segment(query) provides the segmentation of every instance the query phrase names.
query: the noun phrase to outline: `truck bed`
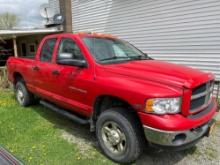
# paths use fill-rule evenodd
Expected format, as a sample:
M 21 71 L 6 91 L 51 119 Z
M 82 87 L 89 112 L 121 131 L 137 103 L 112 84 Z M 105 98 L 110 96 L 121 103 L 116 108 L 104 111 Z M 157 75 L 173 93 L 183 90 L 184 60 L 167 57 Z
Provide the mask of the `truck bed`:
M 35 62 L 34 58 L 15 57 L 10 57 L 7 62 L 8 75 L 8 79 L 11 81 L 13 81 L 13 73 L 14 75 L 16 71 L 17 72 L 21 74 L 26 75 L 24 78 L 27 78 L 27 83 L 28 81 L 28 75 L 31 73 L 29 72 L 33 66 Z

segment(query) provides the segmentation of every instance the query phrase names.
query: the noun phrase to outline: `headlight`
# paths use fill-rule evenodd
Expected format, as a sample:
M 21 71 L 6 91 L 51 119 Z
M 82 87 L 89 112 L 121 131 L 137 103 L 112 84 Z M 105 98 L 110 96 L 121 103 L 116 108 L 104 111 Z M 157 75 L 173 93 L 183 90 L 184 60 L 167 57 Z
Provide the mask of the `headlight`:
M 149 113 L 162 114 L 174 114 L 180 112 L 181 100 L 181 98 L 179 97 L 177 98 L 160 98 L 148 99 L 146 102 L 146 106 L 145 111 Z

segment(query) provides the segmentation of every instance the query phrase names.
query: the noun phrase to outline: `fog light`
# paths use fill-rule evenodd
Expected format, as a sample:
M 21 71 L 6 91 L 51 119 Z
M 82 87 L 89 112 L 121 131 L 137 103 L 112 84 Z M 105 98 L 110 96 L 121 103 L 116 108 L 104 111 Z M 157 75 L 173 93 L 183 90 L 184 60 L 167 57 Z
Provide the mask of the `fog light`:
M 182 133 L 181 134 L 177 134 L 173 140 L 172 143 L 176 145 L 180 145 L 183 144 L 186 139 L 186 134 Z

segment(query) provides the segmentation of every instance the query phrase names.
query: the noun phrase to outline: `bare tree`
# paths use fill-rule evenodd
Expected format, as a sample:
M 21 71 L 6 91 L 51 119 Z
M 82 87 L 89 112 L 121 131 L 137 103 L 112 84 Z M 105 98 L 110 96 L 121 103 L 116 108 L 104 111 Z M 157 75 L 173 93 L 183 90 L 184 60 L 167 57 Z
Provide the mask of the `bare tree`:
M 6 29 L 10 29 L 17 25 L 18 21 L 17 15 L 16 15 L 12 13 L 6 12 L 7 13 L 0 14 L 0 29 L 4 30 Z

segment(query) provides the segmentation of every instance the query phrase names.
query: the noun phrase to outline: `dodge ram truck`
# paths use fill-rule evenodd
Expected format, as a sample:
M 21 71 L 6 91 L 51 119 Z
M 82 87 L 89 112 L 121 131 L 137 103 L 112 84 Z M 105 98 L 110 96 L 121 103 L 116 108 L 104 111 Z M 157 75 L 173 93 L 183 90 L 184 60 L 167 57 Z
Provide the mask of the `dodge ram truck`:
M 184 149 L 193 145 L 205 136 L 209 136 L 213 129 L 214 125 L 214 120 L 213 118 L 216 114 L 217 104 L 212 95 L 214 80 L 214 75 L 199 70 L 184 66 L 152 59 L 148 55 L 127 42 L 111 35 L 94 33 L 65 33 L 61 34 L 55 34 L 46 36 L 40 44 L 34 59 L 27 59 L 20 57 L 10 57 L 7 62 L 8 78 L 13 84 L 16 98 L 18 102 L 21 106 L 27 106 L 32 104 L 37 99 L 44 106 L 81 124 L 86 124 L 90 125 L 90 130 L 95 132 L 101 149 L 106 156 L 115 162 L 124 163 L 130 163 L 135 161 L 144 150 L 143 149 L 149 145 L 165 149 L 178 150 Z

